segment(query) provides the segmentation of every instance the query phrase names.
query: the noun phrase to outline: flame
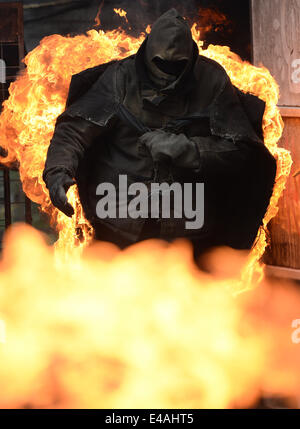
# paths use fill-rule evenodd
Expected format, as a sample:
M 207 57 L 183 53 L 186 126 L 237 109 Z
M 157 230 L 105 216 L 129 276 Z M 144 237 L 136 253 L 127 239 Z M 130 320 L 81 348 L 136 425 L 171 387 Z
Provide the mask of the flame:
M 231 22 L 223 13 L 216 9 L 212 8 L 200 8 L 198 12 L 198 22 L 194 23 L 201 34 L 203 41 L 205 38 L 206 34 L 212 31 L 216 32 L 220 32 L 225 30 L 230 31 L 232 24 Z
M 0 118 L 0 143 L 8 152 L 8 158 L 0 158 L 1 162 L 8 165 L 17 160 L 20 165 L 20 174 L 24 191 L 31 200 L 39 204 L 42 211 L 48 214 L 52 224 L 59 231 L 59 238 L 56 247 L 59 251 L 59 259 L 73 257 L 75 253 L 79 256 L 92 239 L 93 233 L 91 226 L 85 218 L 80 204 L 76 185 L 70 189 L 68 195 L 75 209 L 75 215 L 69 219 L 52 206 L 42 176 L 46 154 L 54 129 L 57 116 L 63 112 L 70 82 L 71 76 L 85 69 L 112 60 L 121 59 L 136 52 L 149 30 L 149 25 L 144 33 L 137 38 L 128 35 L 121 29 L 107 32 L 91 30 L 85 35 L 66 37 L 55 35 L 44 38 L 38 47 L 28 54 L 25 59 L 26 69 L 9 88 L 10 97 L 5 102 Z M 265 144 L 277 160 L 278 167 L 276 182 L 269 207 L 251 253 L 239 277 L 225 283 L 234 294 L 253 286 L 253 278 L 260 280 L 263 275 L 263 266 L 260 261 L 267 244 L 266 227 L 271 218 L 275 216 L 278 210 L 277 204 L 291 169 L 291 157 L 289 151 L 277 147 L 283 128 L 283 122 L 277 106 L 279 92 L 278 86 L 268 70 L 263 67 L 256 67 L 243 61 L 226 46 L 209 46 L 206 50 L 202 49 L 203 42 L 199 39 L 201 35 L 196 22 L 192 27 L 193 36 L 202 54 L 220 63 L 228 73 L 234 85 L 243 90 L 256 95 L 267 103 L 263 123 Z
M 0 344 L 0 408 L 206 408 L 251 407 L 262 396 L 284 395 L 291 407 L 299 396 L 300 373 L 298 367 L 300 356 L 300 345 L 292 342 L 291 322 L 299 317 L 300 299 L 299 290 L 288 284 L 274 285 L 265 283 L 260 287 L 234 299 L 218 279 L 224 277 L 230 263 L 232 271 L 239 270 L 245 256 L 237 252 L 223 251 L 222 259 L 216 254 L 216 271 L 213 276 L 202 273 L 193 265 L 191 247 L 184 241 L 169 244 L 156 240 L 141 243 L 121 252 L 111 244 L 97 243 L 87 249 L 79 262 L 70 261 L 60 268 L 56 266 L 53 248 L 46 245 L 41 234 L 28 225 L 15 225 L 5 234 L 4 250 L 0 264 L 0 318 L 6 325 L 6 342 Z
M 100 17 L 102 9 L 104 4 L 104 0 L 102 0 L 102 1 L 97 12 L 95 19 L 95 23 L 94 27 L 99 27 L 101 26 L 101 22 Z
M 120 8 L 114 8 L 114 12 L 119 15 L 119 16 L 124 18 L 128 24 L 127 14 L 128 13 L 124 10 Z

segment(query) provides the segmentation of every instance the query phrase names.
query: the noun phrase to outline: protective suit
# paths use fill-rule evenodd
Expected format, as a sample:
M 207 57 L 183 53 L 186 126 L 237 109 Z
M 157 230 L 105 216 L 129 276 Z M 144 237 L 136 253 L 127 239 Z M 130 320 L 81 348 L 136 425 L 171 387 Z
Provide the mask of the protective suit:
M 86 70 L 72 78 L 65 112 L 57 120 L 55 131 L 48 152 L 43 176 L 49 191 L 52 203 L 67 215 L 72 216 L 73 210 L 67 200 L 66 191 L 76 181 L 85 214 L 94 227 L 98 239 L 111 241 L 123 247 L 146 238 L 154 237 L 170 240 L 179 237 L 187 237 L 201 251 L 216 245 L 226 245 L 245 250 L 252 246 L 271 197 L 276 171 L 276 162 L 263 143 L 262 122 L 265 105 L 263 101 L 234 87 L 224 69 L 216 62 L 200 55 L 187 23 L 173 8 L 160 17 L 153 26 L 151 32 L 135 55 Z M 148 219 L 117 218 L 98 219 L 95 208 L 100 197 L 95 194 L 99 183 L 113 183 L 117 189 L 119 175 L 127 175 L 129 183 L 142 182 L 149 188 L 153 182 L 182 183 L 205 183 L 204 225 L 198 230 L 187 230 L 184 217 L 179 220 L 172 212 L 169 218 Z

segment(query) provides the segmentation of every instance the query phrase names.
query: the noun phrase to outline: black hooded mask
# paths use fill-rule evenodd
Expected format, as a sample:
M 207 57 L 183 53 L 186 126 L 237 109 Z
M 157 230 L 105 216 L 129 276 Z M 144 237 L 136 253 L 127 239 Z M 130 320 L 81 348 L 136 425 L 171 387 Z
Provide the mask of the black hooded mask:
M 199 50 L 197 45 L 193 40 L 190 28 L 185 20 L 175 9 L 171 9 L 158 18 L 153 25 L 151 32 L 142 44 L 136 55 L 135 62 L 138 77 L 141 82 L 141 93 L 142 97 L 145 102 L 144 107 L 149 110 L 154 106 L 160 105 L 169 95 L 173 96 L 183 96 L 194 88 L 196 84 L 196 80 L 193 71 L 199 55 Z M 167 109 L 170 113 L 174 106 L 173 102 L 173 107 L 168 105 Z
M 191 69 L 193 62 L 195 46 L 190 29 L 186 21 L 178 13 L 175 9 L 171 9 L 160 17 L 154 24 L 150 34 L 145 42 L 144 60 L 149 77 L 158 88 L 166 88 Z

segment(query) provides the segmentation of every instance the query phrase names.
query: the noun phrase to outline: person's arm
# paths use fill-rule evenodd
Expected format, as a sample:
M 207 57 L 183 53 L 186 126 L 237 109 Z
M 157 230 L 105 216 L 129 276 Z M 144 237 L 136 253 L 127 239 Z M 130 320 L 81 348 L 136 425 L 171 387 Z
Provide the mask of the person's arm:
M 49 191 L 50 198 L 54 206 L 67 215 L 71 217 L 74 213 L 73 207 L 69 204 L 66 194 L 70 186 L 76 183 L 74 179 L 80 161 L 83 157 L 86 150 L 92 143 L 96 137 L 100 136 L 104 128 L 78 117 L 69 117 L 67 116 L 58 120 L 55 129 L 54 134 L 48 149 L 47 157 L 43 174 L 43 178 Z
M 243 163 L 248 161 L 250 156 L 255 150 L 253 145 L 240 141 L 236 142 L 215 136 L 197 137 L 192 137 L 188 138 L 184 133 L 176 134 L 165 132 L 161 130 L 157 130 L 146 133 L 140 137 L 140 142 L 147 147 L 150 152 L 154 162 L 162 162 L 167 161 L 176 167 L 190 169 L 198 173 L 207 178 L 211 175 L 221 175 L 234 168 L 241 169 Z

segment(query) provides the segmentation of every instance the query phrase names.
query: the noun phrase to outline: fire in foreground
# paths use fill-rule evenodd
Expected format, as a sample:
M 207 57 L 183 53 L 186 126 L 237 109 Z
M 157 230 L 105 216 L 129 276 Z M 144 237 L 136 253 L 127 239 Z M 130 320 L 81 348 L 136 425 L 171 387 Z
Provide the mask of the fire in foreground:
M 291 326 L 293 320 L 299 319 L 300 295 L 292 285 L 263 283 L 260 287 L 233 298 L 226 287 L 228 277 L 234 276 L 244 262 L 244 253 L 222 249 L 207 258 L 214 275 L 203 274 L 193 265 L 191 251 L 187 243 L 179 241 L 171 245 L 157 241 L 145 242 L 121 252 L 111 244 L 98 243 L 87 249 L 79 262 L 56 267 L 53 249 L 45 244 L 41 235 L 29 226 L 20 225 L 12 227 L 5 237 L 5 249 L 0 267 L 0 317 L 6 324 L 6 342 L 0 345 L 0 407 L 69 408 L 158 408 L 251 407 L 261 395 L 279 395 L 290 398 L 292 406 L 299 395 L 300 375 L 299 367 L 300 349 L 295 330 Z

